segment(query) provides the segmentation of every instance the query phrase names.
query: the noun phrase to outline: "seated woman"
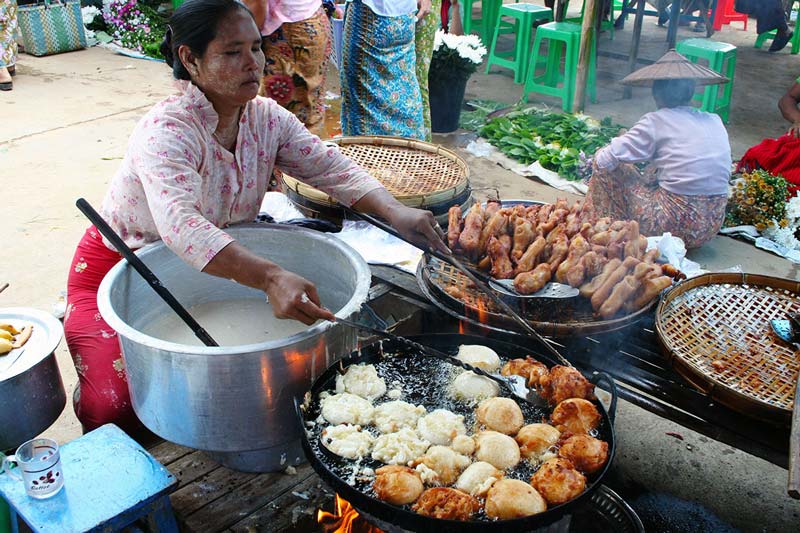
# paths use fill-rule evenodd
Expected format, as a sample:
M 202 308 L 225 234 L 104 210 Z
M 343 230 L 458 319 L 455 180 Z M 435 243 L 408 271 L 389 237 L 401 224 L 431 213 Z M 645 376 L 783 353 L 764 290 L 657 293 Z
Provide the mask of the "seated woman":
M 800 77 L 780 99 L 778 106 L 783 116 L 791 125 L 787 133 L 776 139 L 766 139 L 746 152 L 738 164 L 737 171 L 744 171 L 763 169 L 774 175 L 782 175 L 789 183 L 790 194 L 794 195 L 796 191 L 800 190 Z
M 589 184 L 587 202 L 594 205 L 597 216 L 638 220 L 643 235 L 659 235 L 667 231 L 683 239 L 687 248 L 696 248 L 712 238 L 719 231 L 724 219 L 731 165 L 731 152 L 726 129 L 717 115 L 702 112 L 689 106 L 696 85 L 725 82 L 726 78 L 701 66 L 693 64 L 672 50 L 654 64 L 633 73 L 623 80 L 625 84 L 645 86 L 651 85 L 658 110 L 645 115 L 628 131 L 597 152 L 594 158 L 594 171 Z M 633 163 L 649 163 L 649 167 L 641 174 Z
M 180 90 L 154 106 L 139 122 L 133 132 L 125 157 L 104 198 L 100 214 L 132 249 L 161 239 L 180 258 L 198 270 L 264 291 L 278 318 L 290 318 L 312 325 L 317 319 L 332 320 L 335 316 L 322 306 L 313 283 L 253 253 L 235 241 L 223 228 L 232 224 L 253 221 L 259 211 L 272 170 L 277 167 L 358 210 L 377 214 L 421 246 L 434 246 L 446 252 L 441 231 L 430 212 L 404 207 L 374 179 L 334 147 L 326 146 L 291 113 L 269 98 L 257 96 L 265 61 L 261 45 L 261 35 L 251 12 L 237 0 L 188 0 L 173 13 L 161 50 Z M 98 313 L 97 292 L 102 278 L 121 258 L 92 226 L 79 242 L 69 273 L 65 335 L 80 380 L 74 396 L 75 411 L 85 432 L 112 421 L 135 436 L 144 432 L 131 406 L 118 337 Z

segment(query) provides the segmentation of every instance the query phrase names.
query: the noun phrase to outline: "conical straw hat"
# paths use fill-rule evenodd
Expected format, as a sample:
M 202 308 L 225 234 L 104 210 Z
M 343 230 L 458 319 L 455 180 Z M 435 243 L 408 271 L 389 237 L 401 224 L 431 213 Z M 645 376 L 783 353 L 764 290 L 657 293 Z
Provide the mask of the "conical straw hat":
M 697 85 L 710 85 L 727 83 L 729 79 L 722 75 L 705 67 L 692 62 L 682 55 L 671 49 L 654 64 L 642 68 L 626 76 L 621 83 L 625 85 L 636 86 L 652 86 L 655 80 L 690 79 L 695 80 Z

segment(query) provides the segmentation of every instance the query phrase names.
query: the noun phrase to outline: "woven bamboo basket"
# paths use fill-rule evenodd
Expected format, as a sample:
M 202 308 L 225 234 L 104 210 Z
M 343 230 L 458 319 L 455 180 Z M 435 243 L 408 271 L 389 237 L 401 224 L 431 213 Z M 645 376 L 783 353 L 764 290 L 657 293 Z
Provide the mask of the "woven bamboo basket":
M 741 413 L 780 424 L 789 423 L 795 391 L 795 382 L 800 366 L 800 355 L 771 331 L 770 319 L 786 319 L 788 313 L 800 311 L 800 282 L 767 276 L 751 274 L 719 273 L 699 276 L 680 283 L 666 293 L 656 311 L 656 327 L 659 338 L 675 369 L 696 387 L 717 401 Z
M 446 222 L 447 212 L 452 205 L 471 204 L 471 192 L 469 184 L 469 167 L 454 151 L 427 142 L 396 137 L 364 136 L 360 137 L 341 137 L 326 141 L 338 145 L 341 152 L 352 159 L 383 184 L 389 192 L 403 204 L 412 207 L 431 210 L 438 220 Z M 325 193 L 307 185 L 290 176 L 284 175 L 284 190 L 292 202 L 308 216 L 330 219 L 341 221 L 343 214 L 336 201 Z

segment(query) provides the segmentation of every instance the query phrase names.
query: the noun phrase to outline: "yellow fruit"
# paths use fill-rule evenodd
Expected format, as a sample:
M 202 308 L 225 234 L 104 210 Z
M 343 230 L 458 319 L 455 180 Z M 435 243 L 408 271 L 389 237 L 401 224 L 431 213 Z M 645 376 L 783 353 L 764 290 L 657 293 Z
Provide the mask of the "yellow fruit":
M 9 340 L 2 338 L 0 338 L 0 355 L 3 355 L 10 352 L 13 348 L 12 344 Z
M 0 330 L 0 339 L 4 339 L 6 340 L 13 341 L 13 335 L 9 332 L 5 330 Z
M 0 323 L 0 330 L 3 330 L 8 332 L 12 334 L 13 335 L 20 333 L 20 330 L 19 330 L 14 326 L 10 324 L 4 323 Z

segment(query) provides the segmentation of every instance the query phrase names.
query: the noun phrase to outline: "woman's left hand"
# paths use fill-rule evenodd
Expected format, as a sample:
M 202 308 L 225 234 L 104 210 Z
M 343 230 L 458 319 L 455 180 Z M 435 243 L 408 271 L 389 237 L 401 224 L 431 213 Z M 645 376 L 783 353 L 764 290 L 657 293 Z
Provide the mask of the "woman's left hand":
M 387 213 L 388 222 L 404 237 L 414 243 L 423 250 L 432 249 L 444 253 L 451 253 L 444 242 L 445 233 L 435 219 L 431 212 L 424 210 L 412 208 L 401 205 Z
M 419 22 L 426 16 L 430 13 L 431 9 L 431 0 L 417 0 L 418 10 L 416 17 L 416 21 Z

